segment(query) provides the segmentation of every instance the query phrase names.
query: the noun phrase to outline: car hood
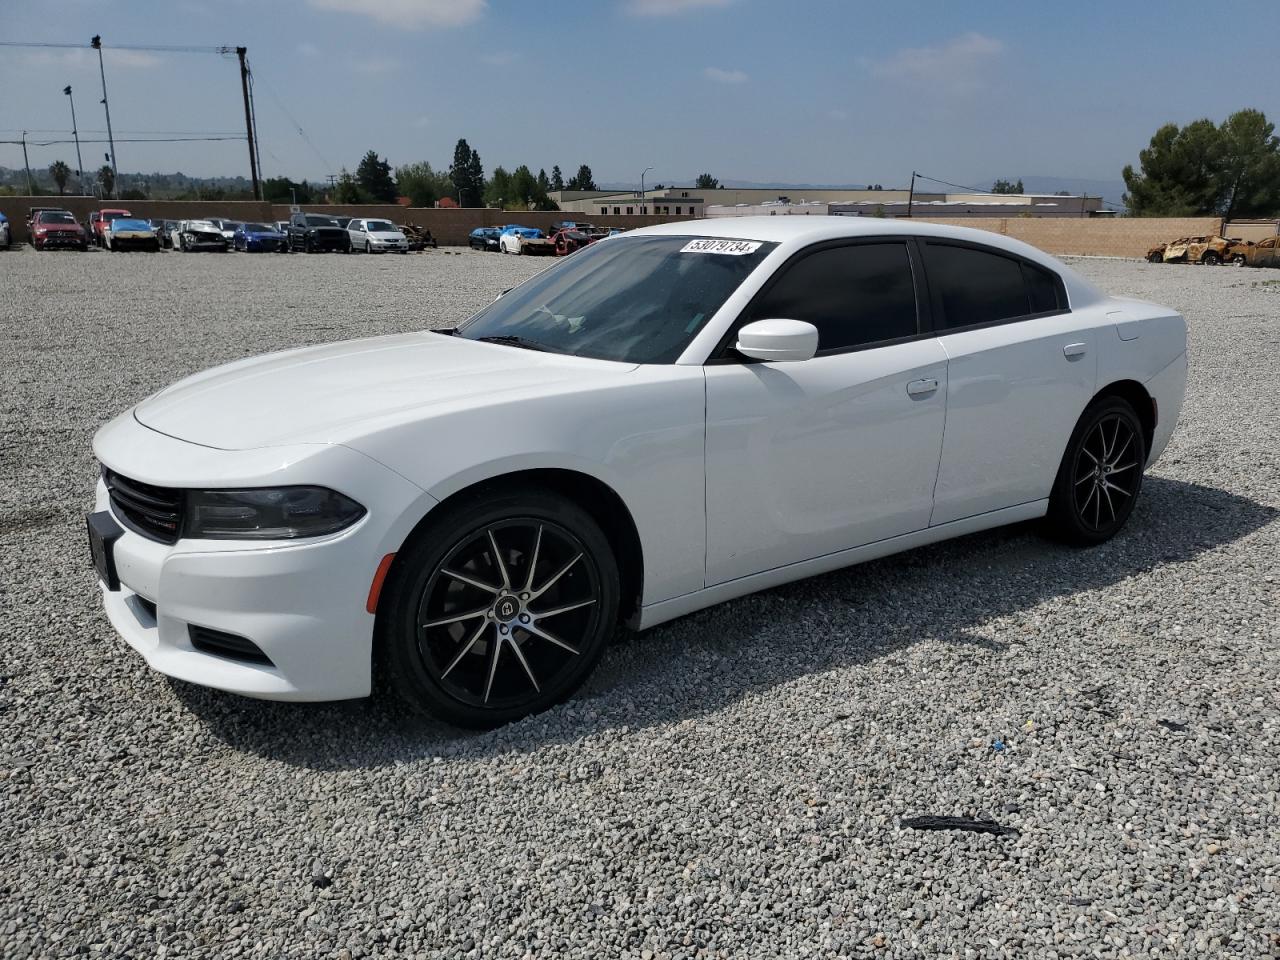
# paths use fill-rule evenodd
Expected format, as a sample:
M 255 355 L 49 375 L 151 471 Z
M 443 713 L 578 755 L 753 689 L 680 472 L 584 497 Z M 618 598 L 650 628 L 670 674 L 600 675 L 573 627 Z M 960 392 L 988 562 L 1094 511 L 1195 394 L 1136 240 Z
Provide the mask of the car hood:
M 205 446 L 224 449 L 245 449 L 305 442 L 343 443 L 380 423 L 447 413 L 449 409 L 533 396 L 547 390 L 580 386 L 584 381 L 618 376 L 635 369 L 635 365 L 546 353 L 423 332 L 407 334 L 334 343 L 243 360 L 192 376 L 143 401 L 133 411 L 138 422 L 163 434 Z
M 406 239 L 404 234 L 397 231 L 372 231 L 367 234 L 372 238 L 380 240 L 401 240 Z

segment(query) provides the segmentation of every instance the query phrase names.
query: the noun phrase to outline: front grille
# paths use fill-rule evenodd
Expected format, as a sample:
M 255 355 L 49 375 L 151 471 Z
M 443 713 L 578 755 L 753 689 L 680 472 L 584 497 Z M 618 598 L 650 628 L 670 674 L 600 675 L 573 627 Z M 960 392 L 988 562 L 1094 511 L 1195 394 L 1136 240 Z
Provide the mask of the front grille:
M 188 627 L 189 637 L 193 647 L 202 652 L 240 661 L 273 665 L 265 653 L 252 641 L 247 638 L 201 626 L 190 624 Z
M 158 487 L 130 479 L 104 468 L 103 477 L 114 512 L 126 526 L 143 536 L 159 542 L 171 544 L 178 539 L 183 508 L 183 492 L 177 489 Z

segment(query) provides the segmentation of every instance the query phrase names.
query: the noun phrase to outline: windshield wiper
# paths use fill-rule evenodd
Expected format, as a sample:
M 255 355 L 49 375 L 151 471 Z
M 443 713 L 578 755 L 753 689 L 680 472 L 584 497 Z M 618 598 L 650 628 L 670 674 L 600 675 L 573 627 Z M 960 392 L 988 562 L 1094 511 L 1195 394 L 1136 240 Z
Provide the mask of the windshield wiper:
M 564 352 L 548 345 L 517 335 L 491 335 L 475 338 L 479 342 L 486 342 L 513 346 L 543 352 L 560 353 Z

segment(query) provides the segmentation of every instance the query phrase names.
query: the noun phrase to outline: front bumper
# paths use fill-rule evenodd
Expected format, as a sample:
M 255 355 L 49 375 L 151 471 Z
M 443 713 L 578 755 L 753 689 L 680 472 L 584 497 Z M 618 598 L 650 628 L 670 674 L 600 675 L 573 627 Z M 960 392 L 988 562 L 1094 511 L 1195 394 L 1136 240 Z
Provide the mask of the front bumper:
M 113 591 L 101 584 L 105 611 L 114 629 L 156 670 L 181 680 L 252 697 L 285 700 L 333 700 L 369 695 L 374 617 L 366 608 L 373 576 L 381 557 L 396 551 L 415 522 L 433 501 L 402 477 L 351 449 L 331 444 L 232 452 L 197 446 L 153 432 L 126 415 L 103 428 L 95 439 L 95 453 L 111 469 L 155 485 L 209 486 L 214 468 L 225 476 L 216 486 L 271 486 L 302 482 L 328 485 L 358 499 L 369 511 L 358 523 L 337 534 L 303 541 L 223 541 L 182 539 L 168 545 L 134 533 L 113 509 L 104 484 L 97 486 L 96 510 L 109 512 L 124 530 L 112 548 L 121 589 Z M 189 627 L 202 627 L 249 639 L 270 659 L 270 665 L 206 652 L 193 646 Z M 186 484 L 175 483 L 177 470 L 186 474 Z
M 150 250 L 159 248 L 159 241 L 156 235 L 112 235 L 110 241 L 111 248 L 120 250 L 133 249 L 145 249 Z
M 38 238 L 39 249 L 84 249 L 87 245 L 87 239 L 83 234 L 69 233 L 51 233 Z

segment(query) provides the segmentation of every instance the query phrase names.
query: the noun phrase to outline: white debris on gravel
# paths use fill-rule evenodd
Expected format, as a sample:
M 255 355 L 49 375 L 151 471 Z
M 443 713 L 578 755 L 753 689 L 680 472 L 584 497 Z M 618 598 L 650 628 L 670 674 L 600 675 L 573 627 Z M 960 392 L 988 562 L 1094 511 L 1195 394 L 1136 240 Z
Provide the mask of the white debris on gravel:
M 382 700 L 308 706 L 255 702 L 168 681 L 147 669 L 106 624 L 85 550 L 82 515 L 91 505 L 93 431 L 112 415 L 178 377 L 233 358 L 302 344 L 454 323 L 545 262 L 472 252 L 404 257 L 33 253 L 0 254 L 3 401 L 0 407 L 0 742 L 0 954 L 6 957 L 624 957 L 1251 957 L 1280 953 L 1280 615 L 1280 398 L 1271 375 L 1280 339 L 1277 272 L 1079 260 L 1075 266 L 1106 289 L 1171 303 L 1191 321 L 1191 382 L 1182 424 L 1123 535 L 1097 550 L 1066 550 L 1022 527 L 968 537 L 725 604 L 617 644 L 584 694 L 558 710 L 482 735 L 413 720 Z M 1017 833 L 904 830 L 900 818 L 932 815 L 987 818 Z

